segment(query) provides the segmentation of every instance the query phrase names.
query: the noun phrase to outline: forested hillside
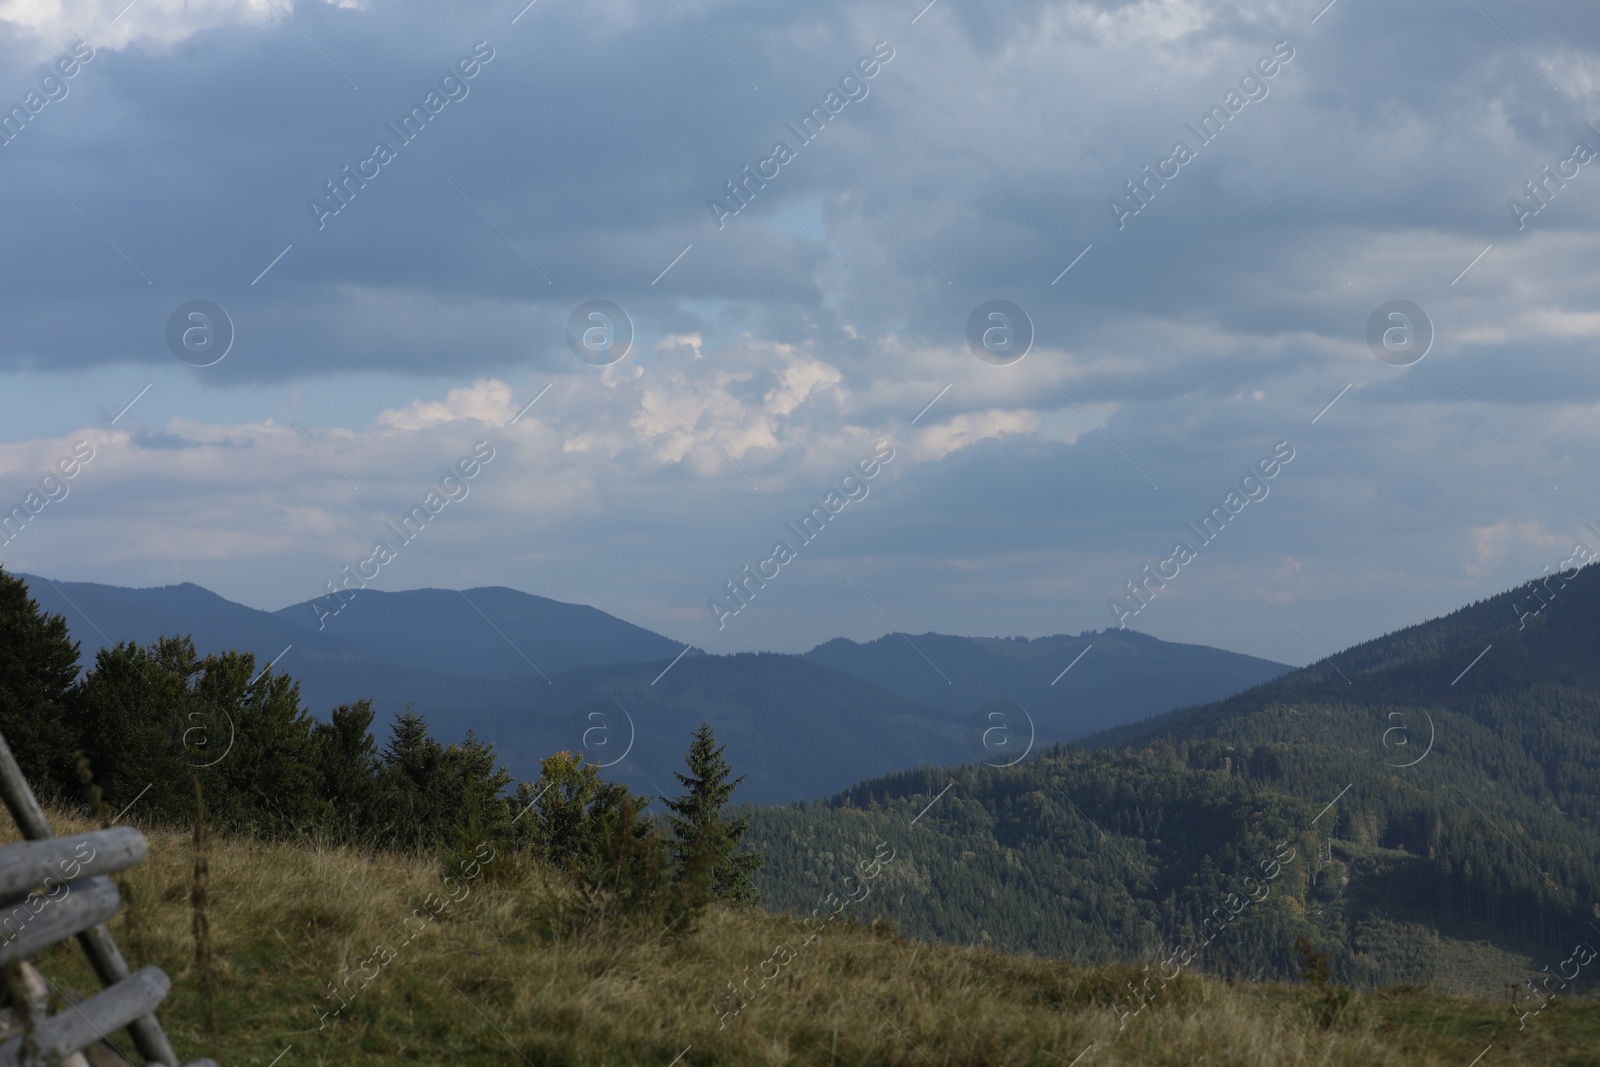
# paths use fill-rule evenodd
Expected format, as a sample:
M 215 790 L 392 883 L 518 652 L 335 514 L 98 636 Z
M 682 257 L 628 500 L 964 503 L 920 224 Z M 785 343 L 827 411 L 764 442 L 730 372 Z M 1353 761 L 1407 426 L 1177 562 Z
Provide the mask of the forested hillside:
M 809 908 L 834 863 L 846 864 L 866 840 L 897 834 L 903 860 L 871 906 L 923 935 L 1098 961 L 1206 942 L 1205 965 L 1225 971 L 1285 976 L 1296 936 L 1325 946 L 1341 979 L 1362 984 L 1426 981 L 1491 990 L 1562 960 L 1574 941 L 1600 936 L 1600 657 L 1600 567 L 1527 586 L 1360 646 L 1220 703 L 1160 717 L 1009 768 L 978 766 L 900 774 L 860 784 L 824 805 L 757 812 L 751 837 L 769 859 L 763 882 L 769 902 Z M 1216 933 L 1201 924 L 1251 894 L 1259 895 Z M 949 790 L 911 827 L 908 820 L 945 787 Z M 1270 886 L 1262 881 L 1262 862 L 1282 864 Z

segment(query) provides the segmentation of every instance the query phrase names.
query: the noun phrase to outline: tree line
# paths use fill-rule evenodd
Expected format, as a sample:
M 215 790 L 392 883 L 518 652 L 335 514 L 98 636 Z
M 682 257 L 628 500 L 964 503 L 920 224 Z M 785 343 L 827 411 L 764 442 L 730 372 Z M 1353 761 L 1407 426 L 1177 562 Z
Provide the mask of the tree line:
M 747 907 L 758 900 L 752 882 L 762 858 L 740 850 L 748 820 L 727 813 L 739 782 L 706 724 L 691 739 L 678 798 L 664 798 L 664 817 L 644 813 L 654 799 L 602 778 L 580 753 L 558 752 L 544 759 L 536 782 L 514 782 L 491 744 L 470 733 L 459 743 L 442 744 L 411 708 L 395 717 L 381 746 L 374 732 L 375 709 L 367 699 L 333 709 L 325 722 L 301 707 L 298 681 L 257 667 L 250 652 L 199 655 L 190 637 L 164 637 L 145 647 L 132 642 L 102 648 L 86 671 L 62 617 L 42 612 L 23 581 L 0 570 L 0 730 L 37 793 L 48 802 L 82 806 L 91 783 L 118 817 L 187 825 L 194 819 L 198 783 L 212 829 L 264 838 L 311 838 L 377 848 L 467 854 L 484 844 L 535 858 L 575 877 L 607 914 L 649 917 L 670 924 L 685 921 L 712 899 Z

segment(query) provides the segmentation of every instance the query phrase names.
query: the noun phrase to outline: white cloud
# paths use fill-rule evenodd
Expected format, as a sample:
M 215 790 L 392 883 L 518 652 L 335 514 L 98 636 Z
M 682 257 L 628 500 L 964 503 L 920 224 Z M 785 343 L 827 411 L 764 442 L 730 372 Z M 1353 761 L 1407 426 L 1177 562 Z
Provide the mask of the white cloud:
M 416 430 L 465 419 L 474 420 L 495 426 L 503 425 L 516 414 L 511 387 L 502 380 L 478 380 L 470 386 L 450 391 L 443 401 L 415 401 L 404 409 L 383 411 L 376 419 L 379 425 L 398 430 Z
M 694 333 L 672 333 L 664 336 L 657 341 L 652 349 L 652 353 L 670 353 L 679 348 L 687 347 L 695 360 L 703 359 L 702 348 L 704 341 L 702 333 Z
M 1530 549 L 1547 550 L 1561 544 L 1561 539 L 1549 533 L 1541 523 L 1534 521 L 1520 521 L 1502 520 L 1494 524 L 1472 528 L 1469 532 L 1469 542 L 1463 569 L 1470 575 L 1481 575 L 1496 569 L 1505 564 L 1509 553 L 1518 549 Z
M 985 599 L 1034 632 L 1069 625 L 1063 583 L 1089 608 L 1071 622 L 1097 626 L 1125 568 L 1106 561 L 1130 545 L 1160 547 L 1200 500 L 1283 436 L 1304 451 L 1258 515 L 1214 551 L 1194 579 L 1188 637 L 1228 642 L 1230 595 L 1282 630 L 1236 572 L 1329 607 L 1352 640 L 1378 631 L 1392 605 L 1452 607 L 1475 581 L 1557 558 L 1558 501 L 1589 498 L 1600 377 L 1581 356 L 1600 333 L 1591 167 L 1520 232 L 1504 201 L 1583 128 L 1578 108 L 1600 103 L 1592 27 L 1555 6 L 1513 34 L 1567 95 L 1554 94 L 1477 15 L 1447 21 L 1399 4 L 1384 35 L 1342 3 L 1309 29 L 1301 0 L 1078 0 L 1128 63 L 1068 4 L 935 5 L 918 24 L 888 3 L 784 10 L 701 0 L 683 7 L 763 89 L 756 95 L 668 6 L 624 0 L 534 7 L 515 29 L 524 48 L 603 34 L 611 75 L 571 97 L 593 50 L 552 48 L 526 64 L 506 56 L 327 233 L 317 233 L 304 201 L 485 25 L 473 8 L 386 2 L 381 20 L 346 16 L 316 0 L 280 5 L 363 84 L 352 94 L 265 0 L 139 0 L 111 27 L 126 0 L 0 0 L 14 53 L 36 37 L 48 60 L 72 31 L 124 54 L 8 160 L 12 257 L 30 272 L 4 299 L 5 367 L 139 372 L 102 404 L 107 421 L 145 384 L 165 311 L 118 288 L 143 284 L 40 178 L 44 171 L 160 289 L 212 275 L 239 324 L 240 350 L 185 393 L 162 384 L 118 426 L 162 425 L 160 433 L 95 431 L 101 455 L 15 551 L 46 574 L 100 565 L 102 581 L 188 565 L 271 599 L 296 581 L 315 593 L 326 557 L 350 558 L 475 440 L 492 436 L 500 458 L 429 535 L 391 579 L 409 586 L 446 572 L 599 603 L 606 587 L 660 626 L 735 554 L 768 538 L 764 516 L 808 499 L 872 442 L 887 436 L 902 453 L 829 552 L 896 553 L 990 581 L 1006 597 L 959 596 L 912 565 L 885 588 L 915 627 L 961 628 Z M 812 100 L 882 33 L 898 52 L 857 102 L 720 234 L 702 204 L 782 129 L 765 99 L 777 87 Z M 1299 54 L 1227 132 L 1119 232 L 1104 203 L 1284 36 Z M 0 490 L 14 499 L 76 438 L 54 434 L 85 416 L 39 376 L 3 396 L 15 440 L 0 446 Z M 626 305 L 650 348 L 597 373 L 566 353 L 561 328 L 573 306 L 602 293 Z M 1019 301 L 1037 321 L 1035 349 L 1017 367 L 989 368 L 967 352 L 962 327 L 973 306 L 996 296 Z M 1374 360 L 1363 333 L 1373 307 L 1402 296 L 1428 308 L 1439 337 L 1429 361 L 1403 372 Z M 825 590 L 761 609 L 822 639 L 834 624 Z M 316 448 L 244 388 L 243 367 L 269 382 Z M 1564 492 L 1559 499 L 1451 387 L 1457 383 Z M 174 65 L 162 50 L 205 30 L 206 63 Z M 382 393 L 335 390 L 343 377 L 383 376 Z M 1119 457 L 1050 385 L 1056 384 L 1124 451 Z M 953 515 L 950 500 L 995 499 L 981 515 Z M 292 239 L 295 248 L 254 288 L 244 287 Z M 551 391 L 514 427 L 507 420 L 550 381 Z
M 802 358 L 791 361 L 784 369 L 779 384 L 766 392 L 764 399 L 768 417 L 780 417 L 790 415 L 816 391 L 838 386 L 842 379 L 839 370 L 819 360 Z
M 1031 411 L 1011 411 L 990 409 L 960 414 L 918 432 L 916 439 L 916 457 L 920 459 L 939 459 L 981 441 L 1011 435 L 1033 433 L 1039 426 L 1039 415 Z
M 1588 110 L 1600 104 L 1600 54 L 1590 51 L 1568 48 L 1562 48 L 1538 56 L 1538 65 L 1569 98 Z
M 283 20 L 266 0 L 132 0 L 83 0 L 70 4 L 60 0 L 0 0 L 0 23 L 8 24 L 14 36 L 31 38 L 37 42 L 37 59 L 51 58 L 62 43 L 80 35 L 96 48 L 119 50 L 132 46 L 167 46 L 184 40 L 200 32 L 230 25 L 260 27 Z M 344 0 L 327 0 L 336 7 L 356 7 L 364 5 Z M 293 0 L 276 0 L 293 17 Z

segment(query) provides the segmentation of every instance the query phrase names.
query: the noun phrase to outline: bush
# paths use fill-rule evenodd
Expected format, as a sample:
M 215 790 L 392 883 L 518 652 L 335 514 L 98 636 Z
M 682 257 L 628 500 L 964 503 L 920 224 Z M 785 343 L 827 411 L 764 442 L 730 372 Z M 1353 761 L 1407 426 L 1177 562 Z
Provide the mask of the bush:
M 1313 1010 L 1314 1017 L 1322 1028 L 1328 1028 L 1345 1016 L 1354 1000 L 1354 995 L 1350 989 L 1342 985 L 1329 985 L 1331 972 L 1326 957 L 1317 950 L 1309 938 L 1301 937 L 1295 941 L 1296 956 L 1300 963 L 1299 978 L 1311 984 L 1318 994 Z
M 548 889 L 535 908 L 542 934 L 556 939 L 600 926 L 682 936 L 692 931 L 698 918 L 713 899 L 713 873 L 717 855 L 708 836 L 704 845 L 680 853 L 653 820 L 640 818 L 640 799 L 625 790 L 617 806 L 595 813 L 584 848 L 570 865 L 571 889 Z

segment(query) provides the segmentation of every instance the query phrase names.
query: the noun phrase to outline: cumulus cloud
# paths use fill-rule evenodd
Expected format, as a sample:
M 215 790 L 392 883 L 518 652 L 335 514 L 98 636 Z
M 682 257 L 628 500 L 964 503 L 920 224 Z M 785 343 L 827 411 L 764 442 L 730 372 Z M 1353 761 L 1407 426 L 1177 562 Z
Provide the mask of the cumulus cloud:
M 12 34 L 34 40 L 37 59 L 43 59 L 63 41 L 80 35 L 95 47 L 122 50 L 131 46 L 160 47 L 178 43 L 202 32 L 226 27 L 257 28 L 282 20 L 267 0 L 134 0 L 136 7 L 127 0 L 83 0 L 70 4 L 57 0 L 5 0 L 0 3 L 0 24 L 7 24 Z M 357 0 L 326 0 L 334 6 L 351 8 L 366 6 Z M 282 0 L 280 7 L 293 13 L 293 0 Z
M 1555 548 L 1562 543 L 1561 539 L 1552 534 L 1540 522 L 1503 520 L 1495 524 L 1469 529 L 1469 543 L 1464 566 L 1467 573 L 1473 575 L 1482 574 L 1500 567 L 1506 562 L 1508 553 L 1518 550 L 1536 549 L 1541 551 Z
M 1592 111 L 1600 101 L 1600 54 L 1592 50 L 1582 50 L 1562 47 L 1535 58 L 1538 65 L 1571 100 Z
M 493 426 L 501 426 L 516 414 L 512 399 L 512 389 L 506 382 L 491 379 L 478 381 L 467 387 L 450 391 L 443 401 L 415 401 L 404 409 L 383 411 L 376 420 L 379 425 L 399 430 L 416 430 L 465 419 L 475 420 Z

